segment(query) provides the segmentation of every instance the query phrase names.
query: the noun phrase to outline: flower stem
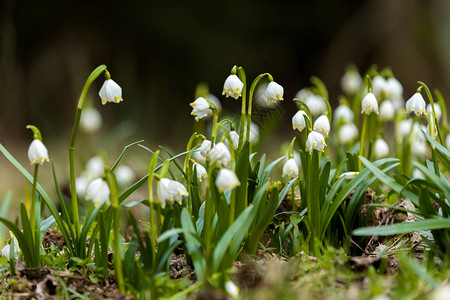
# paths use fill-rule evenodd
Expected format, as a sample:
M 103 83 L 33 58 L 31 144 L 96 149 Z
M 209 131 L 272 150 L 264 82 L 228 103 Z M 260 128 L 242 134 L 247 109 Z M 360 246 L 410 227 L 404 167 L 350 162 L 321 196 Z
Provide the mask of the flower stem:
M 158 149 L 153 155 L 150 161 L 149 166 L 149 171 L 148 186 L 149 194 L 150 210 L 149 214 L 150 220 L 150 237 L 152 256 L 152 265 L 155 271 L 156 248 L 156 244 L 157 234 L 155 226 L 155 212 L 154 208 L 153 185 L 154 171 L 158 159 L 159 153 Z
M 243 83 L 242 98 L 241 115 L 239 131 L 239 144 L 238 149 L 241 149 L 243 144 L 244 144 L 244 139 L 242 138 L 244 134 L 244 129 L 246 118 L 246 91 L 247 87 L 246 80 L 246 75 L 244 70 L 242 67 L 238 67 L 238 72 L 240 79 Z
M 33 233 L 33 237 L 36 227 L 36 192 L 37 180 L 38 174 L 39 164 L 35 164 L 32 189 L 31 197 L 30 212 L 30 218 L 31 232 Z
M 368 120 L 368 116 L 364 116 L 363 124 L 361 132 L 360 146 L 359 155 L 357 156 L 365 156 L 363 155 L 364 149 L 364 145 L 366 138 L 367 124 Z M 361 169 L 361 160 L 358 160 L 358 171 L 362 170 Z
M 270 77 L 271 75 L 268 73 L 264 73 L 262 74 L 261 74 L 252 82 L 249 93 L 249 102 L 247 112 L 247 116 L 246 133 L 245 142 L 249 141 L 250 132 L 250 128 L 252 111 L 252 103 L 254 91 L 257 85 L 262 78 L 266 75 Z
M 106 70 L 106 65 L 99 65 L 90 75 L 86 81 L 79 99 L 76 112 L 75 119 L 70 140 L 69 145 L 69 155 L 70 177 L 70 184 L 72 207 L 73 220 L 76 234 L 77 238 L 80 234 L 80 224 L 79 219 L 77 199 L 75 179 L 75 143 L 82 111 L 85 98 L 89 88 L 93 81 L 101 74 Z
M 122 261 L 120 249 L 120 210 L 118 197 L 117 184 L 115 178 L 113 174 L 109 169 L 106 172 L 107 181 L 111 191 L 112 206 L 114 217 L 113 231 L 114 237 L 114 246 L 115 250 L 114 257 L 115 273 L 116 275 L 117 285 L 121 294 L 125 294 L 125 288 L 123 274 L 122 265 Z

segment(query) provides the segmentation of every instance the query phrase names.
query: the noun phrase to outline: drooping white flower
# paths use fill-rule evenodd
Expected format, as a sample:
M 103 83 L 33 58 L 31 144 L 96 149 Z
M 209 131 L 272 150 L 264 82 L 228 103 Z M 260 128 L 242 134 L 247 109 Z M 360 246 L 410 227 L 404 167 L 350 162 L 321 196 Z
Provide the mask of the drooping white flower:
M 249 142 L 252 144 L 258 143 L 260 134 L 259 126 L 256 124 L 252 122 L 250 123 L 250 127 Z M 244 136 L 246 136 L 247 130 L 247 126 L 244 126 Z
M 273 81 L 269 83 L 266 90 L 267 104 L 272 103 L 274 103 L 280 100 L 284 100 L 283 98 L 284 90 L 282 86 L 277 83 Z
M 158 199 L 164 209 L 166 200 L 172 201 L 174 200 L 181 205 L 182 201 L 182 197 L 189 195 L 184 186 L 180 183 L 176 181 L 165 178 L 163 178 L 158 182 L 157 189 L 157 193 Z
M 7 244 L 7 245 L 3 247 L 1 251 L 1 255 L 6 257 L 6 258 L 9 262 L 10 256 L 10 244 Z
M 310 110 L 312 116 L 318 116 L 323 114 L 327 111 L 327 107 L 325 102 L 323 98 L 321 96 L 313 94 L 304 100 L 305 104 L 307 105 Z
M 413 112 L 418 116 L 423 115 L 421 114 L 426 114 L 426 103 L 421 93 L 417 92 L 406 102 L 406 113 L 410 113 Z
M 28 157 L 31 164 L 40 164 L 42 165 L 45 161 L 49 161 L 48 151 L 44 144 L 38 139 L 34 139 L 31 143 L 28 150 Z
M 303 101 L 304 101 L 309 97 L 313 95 L 314 95 L 309 88 L 303 88 L 296 93 L 295 98 L 299 99 Z
M 215 182 L 216 186 L 220 192 L 224 192 L 227 189 L 232 189 L 240 185 L 238 178 L 235 173 L 231 170 L 226 168 L 223 168 L 219 170 L 219 171 Z
M 376 98 L 374 94 L 369 92 L 363 99 L 362 102 L 362 106 L 361 113 L 364 113 L 368 115 L 373 112 L 374 112 L 377 114 L 379 114 L 378 109 L 378 103 Z
M 227 146 L 222 142 L 215 144 L 213 148 L 212 148 L 208 157 L 211 161 L 216 161 L 221 164 L 225 166 L 228 166 L 231 162 L 231 153 Z
M 211 141 L 207 140 L 204 140 L 201 145 L 199 149 L 202 156 L 206 158 L 209 157 L 212 146 L 212 145 Z
M 94 156 L 88 160 L 85 166 L 85 176 L 89 179 L 90 179 L 103 176 L 104 170 L 104 164 L 103 159 L 99 156 Z
M 208 115 L 208 111 L 210 107 L 210 106 L 206 99 L 202 97 L 198 97 L 194 102 L 190 103 L 190 105 L 193 109 L 191 113 L 191 115 L 193 115 L 195 116 L 195 120 L 197 121 L 202 118 L 206 117 Z
M 309 118 L 306 112 L 302 110 L 299 110 L 292 118 L 292 127 L 295 131 L 296 129 L 299 130 L 301 132 L 305 127 L 306 129 L 306 125 L 305 116 L 309 121 Z
M 112 102 L 117 103 L 123 101 L 122 94 L 122 90 L 120 86 L 114 81 L 111 79 L 107 79 L 103 84 L 99 92 L 99 96 L 100 96 L 103 106 L 104 105 L 108 102 Z
M 290 158 L 292 159 L 287 160 L 283 167 L 282 176 L 283 177 L 287 175 L 289 179 L 291 179 L 297 177 L 298 177 L 299 172 L 299 168 L 294 158 Z
M 379 110 L 380 114 L 380 119 L 383 121 L 390 121 L 394 120 L 395 114 L 395 108 L 391 100 L 385 99 L 382 103 Z
M 353 122 L 354 118 L 354 114 L 350 107 L 346 105 L 342 104 L 341 103 L 334 111 L 333 123 L 349 123 Z
M 86 200 L 91 200 L 94 204 L 96 206 L 101 205 L 105 202 L 109 200 L 110 192 L 110 190 L 108 185 L 102 178 L 98 178 L 94 180 L 88 185 L 88 186 L 86 190 Z
M 375 76 L 372 80 L 373 93 L 378 97 L 381 98 L 383 93 L 387 93 L 388 88 L 386 79 L 384 77 L 380 76 Z
M 439 104 L 438 103 L 434 103 L 435 115 L 436 118 L 439 122 L 442 116 L 442 110 Z M 426 107 L 426 109 L 427 113 L 433 112 L 432 111 L 432 106 L 430 102 Z
M 225 283 L 225 289 L 230 296 L 234 298 L 237 298 L 239 295 L 239 289 L 233 281 L 230 280 Z
M 357 71 L 353 70 L 348 70 L 350 71 L 345 72 L 340 82 L 341 88 L 347 95 L 355 95 L 360 89 L 362 85 L 362 79 L 360 75 Z
M 131 184 L 135 178 L 135 174 L 134 172 L 129 166 L 125 165 L 122 165 L 118 167 L 117 168 L 114 173 L 115 173 L 115 175 L 118 185 L 123 186 Z
M 351 171 L 353 172 L 346 172 L 340 175 L 340 177 L 345 177 L 345 179 L 352 179 L 356 177 L 359 173 L 360 172 Z
M 375 158 L 379 158 L 387 156 L 389 153 L 389 147 L 387 143 L 382 139 L 380 138 L 381 139 L 377 139 L 374 144 L 374 154 Z
M 239 144 L 239 136 L 237 132 L 235 131 L 230 131 L 229 133 L 233 149 L 237 149 Z M 228 147 L 229 145 L 229 141 L 227 137 L 225 140 L 225 143 Z
M 93 107 L 87 107 L 83 109 L 83 112 L 80 119 L 80 128 L 87 133 L 93 133 L 99 130 L 102 124 L 102 117 L 98 110 Z
M 226 95 L 227 98 L 231 96 L 232 97 L 236 99 L 237 99 L 241 96 L 244 84 L 243 83 L 239 78 L 237 75 L 229 75 L 226 80 L 223 88 L 222 95 Z
M 206 162 L 206 157 L 203 155 L 202 155 L 200 151 L 196 151 L 194 152 L 193 152 L 191 157 L 197 162 L 203 164 L 207 163 Z
M 326 137 L 328 136 L 330 129 L 330 125 L 328 117 L 324 115 L 320 115 L 315 121 L 313 126 L 313 130 L 318 132 L 325 136 Z
M 403 96 L 403 89 L 402 85 L 396 78 L 392 77 L 386 80 L 386 92 L 389 98 L 396 99 L 400 98 L 400 100 Z
M 315 131 L 313 131 L 309 133 L 306 143 L 306 148 L 311 154 L 313 150 L 316 150 L 324 152 L 324 147 L 328 145 L 326 145 L 324 136 L 320 133 Z
M 206 169 L 202 165 L 198 163 L 194 163 L 193 166 L 193 170 L 196 170 L 197 175 L 197 179 L 200 183 L 204 178 L 205 180 L 207 177 L 207 173 Z
M 343 144 L 347 144 L 352 142 L 358 137 L 359 133 L 358 129 L 355 124 L 351 123 L 347 124 L 345 124 L 340 127 L 338 131 L 338 139 L 339 143 Z
M 89 182 L 87 178 L 84 176 L 80 176 L 75 179 L 76 192 L 79 197 L 84 197 L 86 194 L 86 190 Z
M 405 119 L 401 121 L 400 121 L 396 129 L 396 133 L 397 137 L 401 139 L 402 138 L 409 134 L 411 132 L 412 120 L 410 119 Z

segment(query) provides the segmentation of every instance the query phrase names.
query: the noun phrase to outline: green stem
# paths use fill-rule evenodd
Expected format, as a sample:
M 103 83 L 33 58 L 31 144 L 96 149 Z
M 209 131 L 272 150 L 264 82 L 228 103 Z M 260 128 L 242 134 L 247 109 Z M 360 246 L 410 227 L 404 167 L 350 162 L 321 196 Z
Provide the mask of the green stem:
M 32 189 L 31 197 L 30 212 L 30 218 L 31 232 L 33 233 L 33 237 L 36 227 L 36 201 L 36 192 L 37 180 L 38 174 L 39 164 L 35 164 Z
M 207 270 L 208 268 L 208 262 L 210 258 L 211 246 L 211 228 L 213 216 L 212 206 L 211 199 L 211 189 L 215 187 L 211 185 L 215 183 L 212 182 L 212 176 L 211 176 L 213 168 L 212 166 L 209 166 L 208 171 L 209 177 L 208 175 L 207 188 L 208 186 L 205 201 L 204 224 L 204 229 L 205 247 L 207 266 Z M 207 272 L 208 274 L 208 269 Z
M 365 115 L 364 117 L 363 124 L 362 128 L 361 133 L 360 145 L 359 156 L 365 156 L 363 155 L 364 151 L 364 146 L 366 138 L 367 124 L 368 120 L 368 116 Z M 361 169 L 361 160 L 358 160 L 358 171 L 362 170 Z
M 106 70 L 106 65 L 101 65 L 94 70 L 90 75 L 86 81 L 79 99 L 76 112 L 75 119 L 70 140 L 69 145 L 69 153 L 70 175 L 70 185 L 72 206 L 73 220 L 76 232 L 77 238 L 80 234 L 80 226 L 78 210 L 77 198 L 75 180 L 75 154 L 74 156 L 75 148 L 75 143 L 82 111 L 85 98 L 89 88 L 93 81 L 101 74 Z
M 249 100 L 247 112 L 247 116 L 246 133 L 245 142 L 248 142 L 249 140 L 250 133 L 250 129 L 252 110 L 252 103 L 254 91 L 257 85 L 262 78 L 266 75 L 270 77 L 272 76 L 268 73 L 263 73 L 265 74 L 261 74 L 252 82 L 249 93 Z M 250 152 L 251 154 L 251 149 Z
M 242 67 L 238 67 L 238 72 L 240 79 L 243 83 L 242 98 L 241 115 L 239 131 L 239 144 L 238 149 L 241 149 L 243 144 L 244 144 L 244 139 L 242 138 L 244 135 L 244 129 L 246 118 L 246 90 L 247 88 L 245 71 Z
M 114 224 L 113 228 L 114 240 L 114 246 L 115 250 L 114 257 L 115 271 L 117 283 L 120 293 L 123 294 L 125 293 L 125 289 L 123 273 L 122 266 L 122 260 L 120 250 L 120 215 L 117 185 L 114 175 L 109 169 L 106 172 L 107 181 L 111 191 L 112 207 L 114 215 Z
M 150 209 L 149 213 L 150 221 L 150 237 L 152 256 L 152 265 L 155 271 L 156 248 L 156 244 L 157 234 L 155 224 L 155 218 L 153 190 L 153 183 L 154 173 L 155 167 L 158 159 L 159 153 L 158 149 L 153 155 L 150 161 L 149 166 L 149 172 L 148 185 L 149 195 Z

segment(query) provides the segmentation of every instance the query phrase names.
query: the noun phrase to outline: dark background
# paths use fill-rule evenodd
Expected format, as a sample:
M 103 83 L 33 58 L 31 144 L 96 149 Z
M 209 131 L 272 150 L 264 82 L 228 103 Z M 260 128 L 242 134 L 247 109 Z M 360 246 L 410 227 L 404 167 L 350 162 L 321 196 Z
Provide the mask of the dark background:
M 244 66 L 249 80 L 267 71 L 285 88 L 285 99 L 290 101 L 298 90 L 308 85 L 310 76 L 315 75 L 321 78 L 329 89 L 331 102 L 335 105 L 340 92 L 339 81 L 348 63 L 354 63 L 362 73 L 373 63 L 382 68 L 389 66 L 404 86 L 404 98 L 409 98 L 418 86 L 417 80 L 425 81 L 430 87 L 440 88 L 446 98 L 450 98 L 450 1 L 375 0 L 359 1 L 338 1 L 332 0 L 310 1 L 145 1 L 19 1 L 3 0 L 0 5 L 0 142 L 30 141 L 32 133 L 25 129 L 25 124 L 33 124 L 39 127 L 46 138 L 64 139 L 60 143 L 68 144 L 76 104 L 85 80 L 91 71 L 100 64 L 106 64 L 114 80 L 122 86 L 124 102 L 119 105 L 109 104 L 102 107 L 97 94 L 103 80 L 95 81 L 90 90 L 91 100 L 105 118 L 105 129 L 125 120 L 130 120 L 134 127 L 133 136 L 155 144 L 176 143 L 185 144 L 192 130 L 193 119 L 190 115 L 189 103 L 193 101 L 196 85 L 200 82 L 208 83 L 212 94 L 218 96 L 226 110 L 238 113 L 241 105 L 220 95 L 224 81 L 234 64 Z M 283 103 L 287 124 L 295 111 L 293 102 Z

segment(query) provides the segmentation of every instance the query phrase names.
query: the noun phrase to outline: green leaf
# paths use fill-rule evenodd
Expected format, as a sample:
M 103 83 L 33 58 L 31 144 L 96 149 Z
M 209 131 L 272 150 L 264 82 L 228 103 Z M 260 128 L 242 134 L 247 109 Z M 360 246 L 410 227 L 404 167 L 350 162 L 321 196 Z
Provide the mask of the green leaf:
M 214 250 L 213 257 L 213 270 L 216 272 L 225 254 L 228 250 L 227 254 L 230 260 L 234 260 L 238 250 L 256 214 L 251 214 L 253 209 L 253 205 L 248 206 L 228 229 L 222 237 Z
M 353 231 L 353 235 L 360 236 L 370 236 L 374 235 L 377 236 L 392 235 L 406 233 L 416 231 L 424 230 L 445 229 L 450 229 L 450 219 L 446 218 L 437 218 L 435 219 L 429 219 L 421 221 L 406 223 L 397 224 L 385 226 L 373 227 L 367 227 L 359 228 Z
M 114 172 L 114 170 L 117 166 L 121 160 L 124 154 L 128 148 L 141 143 L 145 141 L 144 140 L 140 140 L 130 144 L 124 147 L 121 153 L 114 164 L 113 165 L 110 169 L 111 172 Z

